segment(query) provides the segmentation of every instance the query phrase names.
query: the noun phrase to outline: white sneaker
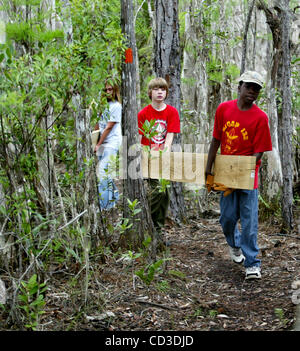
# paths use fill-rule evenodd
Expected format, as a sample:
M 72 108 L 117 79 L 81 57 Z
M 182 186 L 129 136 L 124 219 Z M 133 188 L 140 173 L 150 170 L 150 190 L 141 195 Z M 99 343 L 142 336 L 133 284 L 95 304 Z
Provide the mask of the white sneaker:
M 245 258 L 245 257 L 242 252 L 240 248 L 233 248 L 229 246 L 229 250 L 230 256 L 233 262 L 238 264 L 242 264 L 244 262 Z
M 244 279 L 260 279 L 261 277 L 261 271 L 260 267 L 256 266 L 251 266 L 253 267 L 247 267 L 246 270 L 246 278 Z

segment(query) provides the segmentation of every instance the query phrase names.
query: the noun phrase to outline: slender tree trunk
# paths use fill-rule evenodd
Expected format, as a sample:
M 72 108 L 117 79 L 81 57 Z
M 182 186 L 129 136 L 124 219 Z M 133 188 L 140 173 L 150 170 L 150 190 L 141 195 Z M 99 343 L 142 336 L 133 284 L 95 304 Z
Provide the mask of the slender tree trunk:
M 291 94 L 290 85 L 291 73 L 290 42 L 290 25 L 289 4 L 289 0 L 280 0 L 276 2 L 275 10 L 268 8 L 263 0 L 259 0 L 258 4 L 258 8 L 264 11 L 270 28 L 272 33 L 273 43 L 273 61 L 271 69 L 271 82 L 273 82 L 271 87 L 275 96 L 275 89 L 277 89 L 281 96 L 281 101 L 277 101 L 278 127 L 278 140 L 279 150 L 282 168 L 282 175 L 283 179 L 281 201 L 282 209 L 283 231 L 289 231 L 292 227 L 293 218 L 292 209 L 293 198 L 292 187 L 293 176 L 292 139 Z
M 279 123 L 279 113 L 276 90 L 278 87 L 278 79 L 277 75 L 279 63 L 281 55 L 281 49 L 280 38 L 278 29 L 279 25 L 279 20 L 275 12 L 269 10 L 264 2 L 259 0 L 257 2 L 257 8 L 263 11 L 266 17 L 266 21 L 272 33 L 272 43 L 270 43 L 270 47 L 268 55 L 270 57 L 269 61 L 268 76 L 266 82 L 266 94 L 268 101 L 267 108 L 267 112 L 269 119 L 271 136 L 272 138 L 272 152 L 269 152 L 264 155 L 263 162 L 260 173 L 260 178 L 262 179 L 260 187 L 261 194 L 270 201 L 274 201 L 278 202 L 277 197 L 282 185 L 282 170 L 280 150 L 280 137 L 279 132 L 280 128 Z
M 136 91 L 137 107 L 137 111 L 140 111 L 141 109 L 141 89 L 140 76 L 139 61 L 138 50 L 135 51 L 136 57 Z M 146 0 L 143 0 L 142 4 L 139 6 L 138 7 L 138 2 L 135 3 L 135 7 L 134 12 L 135 12 L 134 19 L 134 27 L 135 27 L 138 14 L 140 11 L 145 1 Z
M 139 145 L 137 115 L 136 86 L 136 52 L 135 31 L 133 17 L 133 5 L 132 0 L 122 0 L 121 5 L 121 21 L 122 31 L 125 35 L 127 48 L 125 55 L 125 59 L 122 66 L 122 115 L 123 133 L 126 143 L 123 141 L 123 173 L 124 180 L 123 184 L 124 218 L 129 219 L 132 226 L 127 231 L 121 241 L 122 245 L 136 248 L 140 247 L 147 234 L 152 237 L 152 247 L 154 251 L 156 250 L 157 240 L 154 233 L 152 220 L 144 186 L 141 169 L 141 154 Z M 138 200 L 137 208 L 142 210 L 138 213 L 134 215 L 128 205 L 128 200 L 132 201 Z
M 281 0 L 281 25 L 282 47 L 282 79 L 281 83 L 282 103 L 282 114 L 281 116 L 283 128 L 282 133 L 282 156 L 283 178 L 282 210 L 283 225 L 284 229 L 288 231 L 292 229 L 293 225 L 293 214 L 292 210 L 293 200 L 293 163 L 292 140 L 292 97 L 290 84 L 291 78 L 291 66 L 290 43 L 290 25 L 289 0 Z
M 77 154 L 76 163 L 76 171 L 75 176 L 77 176 L 78 180 L 73 191 L 75 201 L 72 213 L 75 217 L 80 214 L 85 213 L 82 219 L 82 223 L 85 230 L 83 239 L 83 243 L 89 242 L 90 236 L 94 244 L 95 242 L 95 226 L 99 225 L 97 217 L 95 215 L 98 201 L 96 180 L 94 174 L 94 168 L 91 161 L 93 157 L 92 153 L 90 135 L 90 119 L 91 115 L 90 110 L 84 108 L 82 98 L 79 92 L 76 92 L 72 98 L 74 109 L 75 130 L 76 138 L 76 150 Z
M 6 30 L 5 32 L 6 22 L 7 20 L 5 12 L 1 11 L 0 12 L 0 44 L 5 44 L 6 40 Z
M 179 35 L 178 4 L 178 0 L 167 1 L 155 0 L 155 9 L 156 27 L 154 43 L 154 54 L 155 52 L 154 68 L 156 75 L 165 78 L 169 85 L 169 95 L 166 101 L 169 104 L 175 107 L 181 115 L 181 59 Z M 184 220 L 186 216 L 184 203 L 183 188 L 182 183 L 172 182 L 171 185 L 170 208 L 173 217 L 180 222 Z M 173 145 L 177 145 L 181 150 L 181 138 L 179 134 L 174 137 Z
M 60 28 L 60 26 L 62 26 L 66 35 L 66 44 L 71 44 L 73 40 L 73 29 L 70 11 L 70 0 L 61 0 L 62 6 L 62 13 L 63 15 L 62 22 L 58 21 L 56 21 L 55 26 L 56 29 Z
M 245 70 L 247 58 L 247 36 L 251 19 L 253 10 L 255 3 L 256 0 L 252 0 L 252 2 L 250 5 L 245 26 L 243 41 L 242 58 L 240 74 L 243 74 Z

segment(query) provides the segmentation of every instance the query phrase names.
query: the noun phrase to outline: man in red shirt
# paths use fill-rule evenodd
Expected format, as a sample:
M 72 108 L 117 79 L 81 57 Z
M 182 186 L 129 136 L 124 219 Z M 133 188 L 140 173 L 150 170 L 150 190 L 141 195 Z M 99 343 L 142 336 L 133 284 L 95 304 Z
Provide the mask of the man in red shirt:
M 180 121 L 179 114 L 176 108 L 166 104 L 165 101 L 168 95 L 168 83 L 162 78 L 155 78 L 150 81 L 148 85 L 148 95 L 151 100 L 151 104 L 142 109 L 138 114 L 138 124 L 141 144 L 145 146 L 150 146 L 150 149 L 171 151 L 171 147 L 175 133 L 180 133 Z M 151 178 L 149 181 L 150 188 L 149 201 L 153 223 L 157 231 L 161 233 L 161 229 L 164 225 L 169 203 L 169 196 L 168 189 L 162 190 L 159 185 L 159 181 Z M 155 131 L 155 134 L 150 140 L 146 138 L 143 126 L 146 120 L 149 121 L 155 121 L 153 127 Z
M 206 178 L 210 175 L 217 151 L 221 145 L 221 155 L 250 155 L 256 157 L 256 168 L 254 186 L 254 190 L 247 190 L 237 189 L 228 196 L 221 194 L 220 205 L 221 211 L 220 222 L 228 244 L 231 258 L 236 263 L 244 263 L 246 270 L 246 279 L 261 278 L 260 261 L 256 256 L 259 250 L 257 244 L 258 216 L 258 172 L 263 152 L 272 150 L 272 145 L 267 115 L 254 104 L 263 85 L 263 80 L 259 73 L 252 71 L 247 71 L 239 79 L 239 84 L 238 89 L 239 95 L 237 100 L 228 101 L 220 104 L 216 110 L 213 137 L 210 146 L 205 174 Z M 242 233 L 238 228 L 237 220 L 241 221 Z

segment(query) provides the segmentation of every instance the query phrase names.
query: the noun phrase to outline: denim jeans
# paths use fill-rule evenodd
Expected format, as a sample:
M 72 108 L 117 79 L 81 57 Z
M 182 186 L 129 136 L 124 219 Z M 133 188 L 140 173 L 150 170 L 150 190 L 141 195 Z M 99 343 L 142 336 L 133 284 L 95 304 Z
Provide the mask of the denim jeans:
M 100 206 L 102 210 L 105 209 L 107 210 L 113 208 L 116 204 L 119 198 L 119 193 L 117 188 L 113 180 L 112 175 L 113 171 L 116 167 L 112 157 L 117 155 L 118 150 L 109 147 L 105 147 L 101 149 L 101 155 L 97 157 L 99 161 L 98 166 L 98 190 Z
M 221 212 L 220 221 L 228 245 L 234 248 L 240 248 L 245 256 L 244 267 L 260 266 L 261 261 L 256 257 L 259 251 L 257 244 L 258 224 L 258 189 L 250 190 L 244 190 L 238 189 L 226 197 L 221 194 L 220 205 Z M 240 219 L 241 231 L 239 229 L 237 224 Z

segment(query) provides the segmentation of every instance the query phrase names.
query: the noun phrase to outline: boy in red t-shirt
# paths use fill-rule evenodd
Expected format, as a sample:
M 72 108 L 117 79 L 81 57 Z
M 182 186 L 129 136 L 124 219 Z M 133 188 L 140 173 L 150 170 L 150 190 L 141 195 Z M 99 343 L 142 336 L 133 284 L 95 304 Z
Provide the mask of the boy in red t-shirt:
M 152 102 L 138 113 L 138 121 L 139 133 L 141 136 L 141 144 L 156 149 L 170 149 L 175 133 L 180 133 L 180 120 L 178 110 L 164 102 L 168 94 L 168 83 L 162 78 L 155 78 L 149 82 L 148 89 L 148 95 Z M 150 121 L 155 120 L 156 121 L 154 126 L 156 134 L 150 141 L 144 136 L 143 125 L 146 120 Z
M 170 151 L 174 136 L 174 134 L 180 132 L 180 121 L 179 114 L 176 108 L 166 104 L 165 101 L 168 95 L 168 83 L 162 78 L 155 78 L 150 81 L 148 85 L 148 95 L 151 100 L 151 104 L 142 109 L 138 114 L 138 124 L 141 144 L 156 150 L 160 150 L 164 149 Z M 159 187 L 159 181 L 151 178 L 149 181 L 150 186 L 149 203 L 151 210 L 151 214 L 154 225 L 159 234 L 164 225 L 169 203 L 169 194 L 167 188 L 163 193 Z M 155 135 L 150 140 L 145 137 L 143 127 L 146 120 L 150 121 L 154 119 L 155 123 L 154 125 Z
M 246 270 L 246 279 L 257 278 L 261 278 L 260 267 L 261 263 L 257 256 L 259 250 L 257 244 L 258 216 L 258 172 L 263 152 L 272 150 L 272 145 L 267 115 L 254 104 L 263 85 L 262 78 L 257 72 L 249 71 L 240 76 L 238 89 L 239 95 L 237 100 L 228 101 L 220 104 L 216 110 L 213 137 L 210 146 L 205 174 L 206 178 L 212 175 L 211 170 L 219 146 L 221 146 L 221 155 L 235 155 L 256 156 L 256 168 L 254 186 L 254 190 L 247 190 L 237 189 L 228 196 L 221 194 L 220 205 L 221 211 L 220 222 L 228 244 L 231 258 L 236 263 L 244 263 Z M 240 218 L 243 233 L 240 233 L 237 223 Z

